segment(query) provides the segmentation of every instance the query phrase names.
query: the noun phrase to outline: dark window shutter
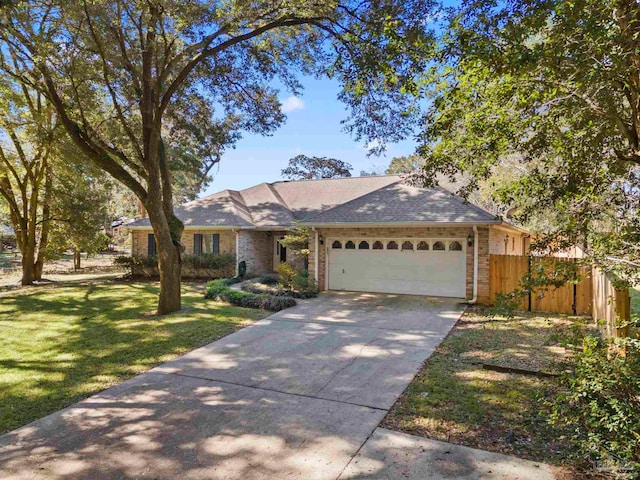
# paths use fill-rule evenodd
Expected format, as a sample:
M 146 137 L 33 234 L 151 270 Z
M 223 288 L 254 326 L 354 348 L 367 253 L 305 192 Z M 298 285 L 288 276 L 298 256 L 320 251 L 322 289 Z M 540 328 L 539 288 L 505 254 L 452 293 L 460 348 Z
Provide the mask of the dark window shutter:
M 218 234 L 213 234 L 212 237 L 212 253 L 215 254 L 219 254 L 219 245 L 220 235 Z
M 155 239 L 154 234 L 148 234 L 148 248 L 147 248 L 149 256 L 156 255 L 157 251 Z
M 201 255 L 202 253 L 202 235 L 200 234 L 194 234 L 194 254 L 197 255 Z

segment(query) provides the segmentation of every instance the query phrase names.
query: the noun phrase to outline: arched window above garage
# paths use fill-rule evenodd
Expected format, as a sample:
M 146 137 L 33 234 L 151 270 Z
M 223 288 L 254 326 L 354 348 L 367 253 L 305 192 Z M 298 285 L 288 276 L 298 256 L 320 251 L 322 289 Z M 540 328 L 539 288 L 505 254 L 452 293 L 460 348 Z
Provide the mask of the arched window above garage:
M 433 250 L 436 251 L 444 251 L 445 249 L 445 244 L 441 241 L 435 241 L 433 245 Z
M 417 250 L 421 251 L 425 251 L 429 250 L 429 244 L 425 241 L 420 241 L 417 246 Z
M 339 241 L 337 240 L 332 243 L 332 249 L 341 249 L 342 247 L 342 243 Z
M 456 241 L 452 241 L 449 245 L 449 251 L 462 251 L 462 245 L 460 242 Z
M 414 250 L 414 246 L 412 242 L 408 241 L 404 241 L 402 244 L 402 250 L 405 251 Z
M 358 249 L 363 250 L 368 250 L 370 247 L 369 243 L 366 241 L 361 241 L 358 246 Z
M 397 250 L 398 248 L 398 244 L 394 241 L 389 241 L 387 245 L 387 250 Z
M 380 241 L 375 241 L 373 244 L 373 249 L 376 250 L 383 250 L 384 247 L 382 242 Z
M 347 241 L 345 245 L 345 249 L 355 249 L 355 243 L 352 241 Z

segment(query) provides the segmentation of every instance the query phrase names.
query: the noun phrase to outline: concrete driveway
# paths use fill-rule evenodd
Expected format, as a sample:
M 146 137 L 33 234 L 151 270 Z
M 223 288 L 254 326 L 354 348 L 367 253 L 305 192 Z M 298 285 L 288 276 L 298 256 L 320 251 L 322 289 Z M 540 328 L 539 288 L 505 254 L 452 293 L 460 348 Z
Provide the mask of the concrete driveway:
M 329 293 L 267 318 L 251 326 L 70 407 L 0 437 L 0 478 L 62 478 L 85 479 L 147 478 L 188 479 L 337 479 L 342 473 L 350 478 L 368 478 L 372 475 L 384 475 L 384 464 L 373 453 L 370 459 L 357 458 L 354 464 L 349 465 L 370 437 L 386 413 L 426 359 L 454 325 L 465 308 L 454 300 L 391 295 Z

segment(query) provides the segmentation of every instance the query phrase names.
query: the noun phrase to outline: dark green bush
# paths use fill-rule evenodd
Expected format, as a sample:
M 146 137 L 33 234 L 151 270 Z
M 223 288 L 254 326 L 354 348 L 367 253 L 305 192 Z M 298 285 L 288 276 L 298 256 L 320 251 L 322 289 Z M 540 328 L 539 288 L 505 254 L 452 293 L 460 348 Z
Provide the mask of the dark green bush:
M 140 265 L 146 267 L 156 267 L 158 264 L 158 260 L 157 255 L 151 255 L 147 256 L 133 256 L 133 265 Z
M 298 271 L 291 279 L 291 289 L 297 294 L 297 298 L 311 298 L 317 296 L 318 290 L 314 283 L 309 279 L 308 272 L 302 271 Z
M 133 263 L 133 257 L 129 256 L 119 255 L 121 256 L 116 256 L 113 261 L 114 265 L 130 267 Z
M 231 289 L 229 285 L 236 282 L 240 279 L 234 278 L 232 279 L 219 279 L 208 283 L 205 289 L 205 298 L 214 299 L 227 302 L 237 306 L 248 308 L 258 308 L 270 311 L 278 311 L 296 305 L 295 299 L 286 297 L 280 297 L 264 294 L 256 294 L 248 292 Z
M 201 268 L 206 269 L 221 270 L 235 265 L 235 255 L 225 253 L 219 254 L 205 253 L 200 255 L 189 254 L 183 255 L 182 260 L 184 265 L 187 265 L 193 268 Z
M 577 355 L 575 371 L 565 374 L 562 378 L 566 391 L 557 397 L 553 406 L 552 423 L 569 432 L 570 439 L 576 446 L 576 457 L 610 468 L 619 468 L 640 474 L 640 341 L 631 339 L 616 339 L 615 343 L 606 343 L 594 337 L 585 337 L 583 351 Z
M 124 266 L 132 269 L 134 266 L 151 267 L 156 267 L 158 264 L 157 255 L 147 256 L 141 256 L 137 255 L 135 256 L 119 256 L 115 257 L 113 261 L 114 265 Z

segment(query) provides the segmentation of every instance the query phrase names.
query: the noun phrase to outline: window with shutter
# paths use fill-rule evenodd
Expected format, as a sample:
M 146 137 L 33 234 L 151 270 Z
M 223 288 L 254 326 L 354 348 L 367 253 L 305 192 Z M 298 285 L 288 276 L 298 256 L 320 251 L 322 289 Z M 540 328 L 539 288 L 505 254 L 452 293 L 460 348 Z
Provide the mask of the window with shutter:
M 148 234 L 148 249 L 147 247 L 148 252 L 148 256 L 156 255 L 157 253 L 157 249 L 154 234 Z
M 203 235 L 201 234 L 194 234 L 194 247 L 193 253 L 196 255 L 201 255 L 203 252 Z

